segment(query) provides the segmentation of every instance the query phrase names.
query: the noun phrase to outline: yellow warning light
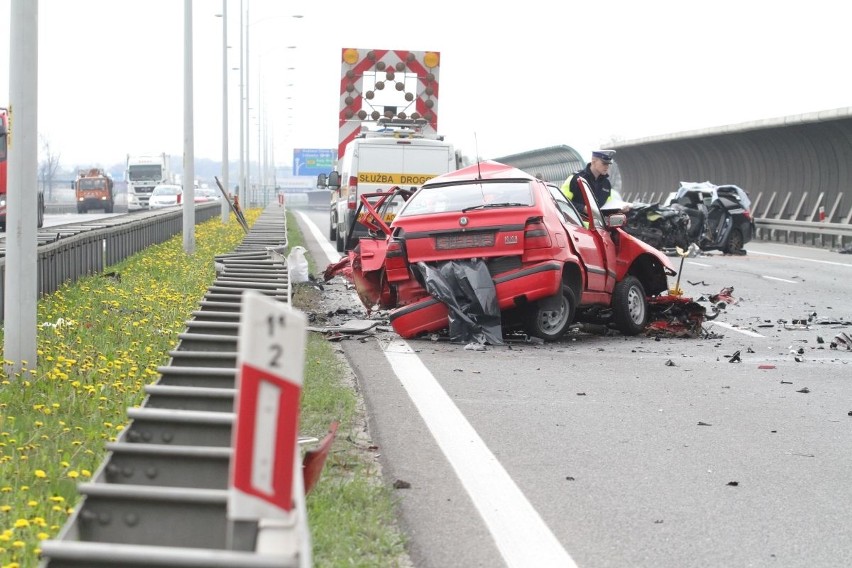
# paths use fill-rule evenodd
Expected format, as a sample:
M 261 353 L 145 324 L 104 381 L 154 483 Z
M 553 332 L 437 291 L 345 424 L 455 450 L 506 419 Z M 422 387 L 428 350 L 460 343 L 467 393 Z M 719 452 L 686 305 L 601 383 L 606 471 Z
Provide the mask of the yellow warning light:
M 356 63 L 359 59 L 359 54 L 357 49 L 352 48 L 344 49 L 343 56 L 343 61 L 348 64 L 352 65 Z
M 433 68 L 438 66 L 439 62 L 439 54 L 436 52 L 427 52 L 424 56 L 424 64 L 429 68 Z

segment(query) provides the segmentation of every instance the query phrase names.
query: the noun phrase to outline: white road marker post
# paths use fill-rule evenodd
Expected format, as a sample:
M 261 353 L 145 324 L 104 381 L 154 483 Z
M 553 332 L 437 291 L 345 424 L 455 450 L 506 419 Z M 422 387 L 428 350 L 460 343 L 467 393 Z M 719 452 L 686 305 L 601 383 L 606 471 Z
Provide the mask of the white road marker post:
M 299 566 L 311 566 L 311 546 L 306 514 L 302 468 L 298 439 L 299 410 L 304 367 L 307 319 L 302 312 L 249 289 L 243 293 L 239 338 L 237 383 L 228 504 L 228 516 L 232 530 L 243 522 L 258 522 L 258 533 L 255 552 L 298 557 Z

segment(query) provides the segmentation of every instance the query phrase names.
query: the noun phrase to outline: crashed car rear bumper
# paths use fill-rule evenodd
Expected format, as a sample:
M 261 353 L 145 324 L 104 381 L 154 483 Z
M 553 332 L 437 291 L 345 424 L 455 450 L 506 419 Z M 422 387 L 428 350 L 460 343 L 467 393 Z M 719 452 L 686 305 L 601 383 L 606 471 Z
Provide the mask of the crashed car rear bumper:
M 561 293 L 563 263 L 550 261 L 507 273 L 502 273 L 493 279 L 499 306 L 503 310 L 515 307 L 520 300 L 532 302 Z M 436 332 L 449 327 L 449 311 L 445 304 L 433 297 L 427 297 L 413 303 L 391 311 L 389 319 L 394 331 L 404 338 L 411 338 L 426 333 Z

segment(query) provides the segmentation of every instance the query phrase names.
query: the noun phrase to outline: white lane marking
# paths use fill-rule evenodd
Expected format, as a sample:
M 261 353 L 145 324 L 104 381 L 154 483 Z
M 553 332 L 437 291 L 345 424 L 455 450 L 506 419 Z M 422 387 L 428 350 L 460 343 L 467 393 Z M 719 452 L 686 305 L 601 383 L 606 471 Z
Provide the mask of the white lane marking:
M 512 479 L 427 368 L 404 340 L 393 340 L 385 349 L 385 355 L 439 446 L 461 481 L 487 526 L 501 554 L 509 567 L 576 567 L 576 564 Z
M 700 262 L 690 261 L 689 264 L 691 265 L 703 267 L 712 267 L 713 265 L 701 263 Z
M 341 257 L 340 253 L 331 244 L 324 234 L 323 235 L 319 228 L 309 218 L 304 212 L 299 211 L 295 212 L 301 217 L 322 249 L 329 261 L 333 263 L 339 261 Z
M 775 277 L 766 275 L 762 275 L 759 277 L 766 279 L 774 280 L 793 284 L 798 284 L 799 282 L 791 280 Z
M 760 338 L 764 338 L 765 336 L 755 332 L 737 327 L 731 325 L 726 323 L 720 322 L 712 321 L 707 323 L 711 325 L 717 325 L 748 336 L 753 337 Z
M 404 340 L 395 340 L 384 349 L 385 355 L 436 441 L 467 491 L 489 530 L 499 551 L 510 568 L 542 567 L 576 568 L 576 564 L 511 478 L 413 350 Z M 298 212 L 332 263 L 341 257 L 313 222 L 304 213 Z
M 852 268 L 852 263 L 846 263 L 831 261 L 792 256 L 770 253 L 757 250 L 749 249 L 753 253 L 767 256 L 811 262 L 836 266 L 840 266 L 850 268 Z

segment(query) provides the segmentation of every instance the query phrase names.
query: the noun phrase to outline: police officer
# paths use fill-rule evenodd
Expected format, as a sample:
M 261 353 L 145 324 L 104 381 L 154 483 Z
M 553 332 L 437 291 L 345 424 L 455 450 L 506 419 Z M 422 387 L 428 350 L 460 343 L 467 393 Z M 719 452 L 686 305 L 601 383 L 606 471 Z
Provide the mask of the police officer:
M 561 187 L 563 194 L 572 201 L 580 212 L 585 214 L 585 206 L 576 176 L 581 176 L 588 182 L 599 208 L 612 198 L 612 188 L 608 173 L 610 165 L 616 152 L 615 150 L 594 150 L 592 154 L 591 162 L 587 163 L 584 169 L 578 171 L 567 178 Z

